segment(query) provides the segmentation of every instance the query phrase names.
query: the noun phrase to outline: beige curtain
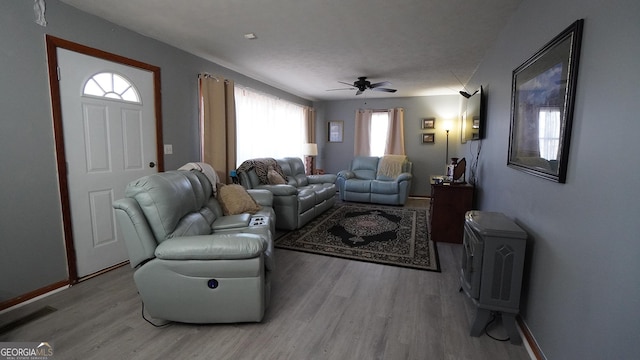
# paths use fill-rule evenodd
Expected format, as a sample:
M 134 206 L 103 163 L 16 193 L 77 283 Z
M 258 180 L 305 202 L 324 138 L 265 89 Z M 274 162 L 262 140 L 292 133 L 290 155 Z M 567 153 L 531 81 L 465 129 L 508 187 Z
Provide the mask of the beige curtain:
M 393 109 L 389 109 L 389 120 L 388 135 L 385 148 L 385 155 L 405 155 L 404 136 L 404 110 L 401 108 L 395 108 Z
M 370 143 L 371 125 L 371 121 L 373 110 L 367 109 L 359 109 L 356 113 L 355 121 L 354 156 L 370 156 Z
M 202 161 L 211 165 L 216 171 L 222 182 L 229 183 L 231 170 L 235 169 L 236 159 L 236 127 L 234 85 L 233 81 L 206 74 L 199 74 L 199 88 L 201 136 L 201 155 Z
M 316 143 L 315 115 L 315 109 L 310 107 L 305 107 L 304 110 L 305 121 L 306 143 Z

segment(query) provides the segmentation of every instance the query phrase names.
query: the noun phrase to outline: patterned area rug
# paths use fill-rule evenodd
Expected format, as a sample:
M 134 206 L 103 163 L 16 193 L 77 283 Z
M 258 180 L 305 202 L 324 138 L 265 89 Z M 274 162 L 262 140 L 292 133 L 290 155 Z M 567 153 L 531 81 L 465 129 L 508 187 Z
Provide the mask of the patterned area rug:
M 275 247 L 365 261 L 431 271 L 440 271 L 439 261 L 435 244 L 428 239 L 427 220 L 427 208 L 409 208 L 351 203 L 339 203 L 300 229 L 286 233 L 275 241 Z

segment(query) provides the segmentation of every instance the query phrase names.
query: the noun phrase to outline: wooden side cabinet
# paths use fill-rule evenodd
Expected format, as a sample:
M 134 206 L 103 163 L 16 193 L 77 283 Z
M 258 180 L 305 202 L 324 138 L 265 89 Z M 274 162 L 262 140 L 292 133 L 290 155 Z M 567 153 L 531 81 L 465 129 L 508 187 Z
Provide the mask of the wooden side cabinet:
M 453 185 L 445 184 L 431 184 L 431 200 L 430 211 L 431 239 L 436 242 L 462 243 L 464 231 L 465 213 L 472 209 L 474 187 L 468 184 Z

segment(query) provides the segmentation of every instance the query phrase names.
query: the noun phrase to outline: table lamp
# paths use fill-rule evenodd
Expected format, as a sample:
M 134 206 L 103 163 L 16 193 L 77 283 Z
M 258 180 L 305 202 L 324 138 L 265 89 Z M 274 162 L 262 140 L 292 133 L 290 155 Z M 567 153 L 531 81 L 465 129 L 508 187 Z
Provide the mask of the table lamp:
M 306 174 L 308 175 L 312 175 L 314 171 L 314 157 L 318 155 L 317 144 L 315 143 L 306 143 L 304 144 L 303 145 L 303 155 L 305 155 L 305 162 Z

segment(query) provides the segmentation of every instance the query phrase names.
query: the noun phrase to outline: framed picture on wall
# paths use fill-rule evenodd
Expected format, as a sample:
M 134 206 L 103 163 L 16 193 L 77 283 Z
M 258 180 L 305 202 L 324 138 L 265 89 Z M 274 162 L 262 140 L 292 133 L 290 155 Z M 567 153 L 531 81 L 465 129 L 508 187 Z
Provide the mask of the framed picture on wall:
M 561 183 L 565 183 L 577 79 L 583 20 L 578 20 L 562 32 L 526 61 L 512 72 L 512 90 L 511 121 L 509 144 L 508 166 L 521 171 L 553 181 Z
M 343 121 L 329 121 L 328 126 L 328 142 L 343 142 Z
M 424 129 L 434 129 L 435 127 L 435 118 L 424 118 L 422 119 L 421 120 L 421 128 Z
M 433 133 L 425 133 L 423 134 L 422 135 L 422 143 L 434 143 L 435 141 L 435 134 Z

